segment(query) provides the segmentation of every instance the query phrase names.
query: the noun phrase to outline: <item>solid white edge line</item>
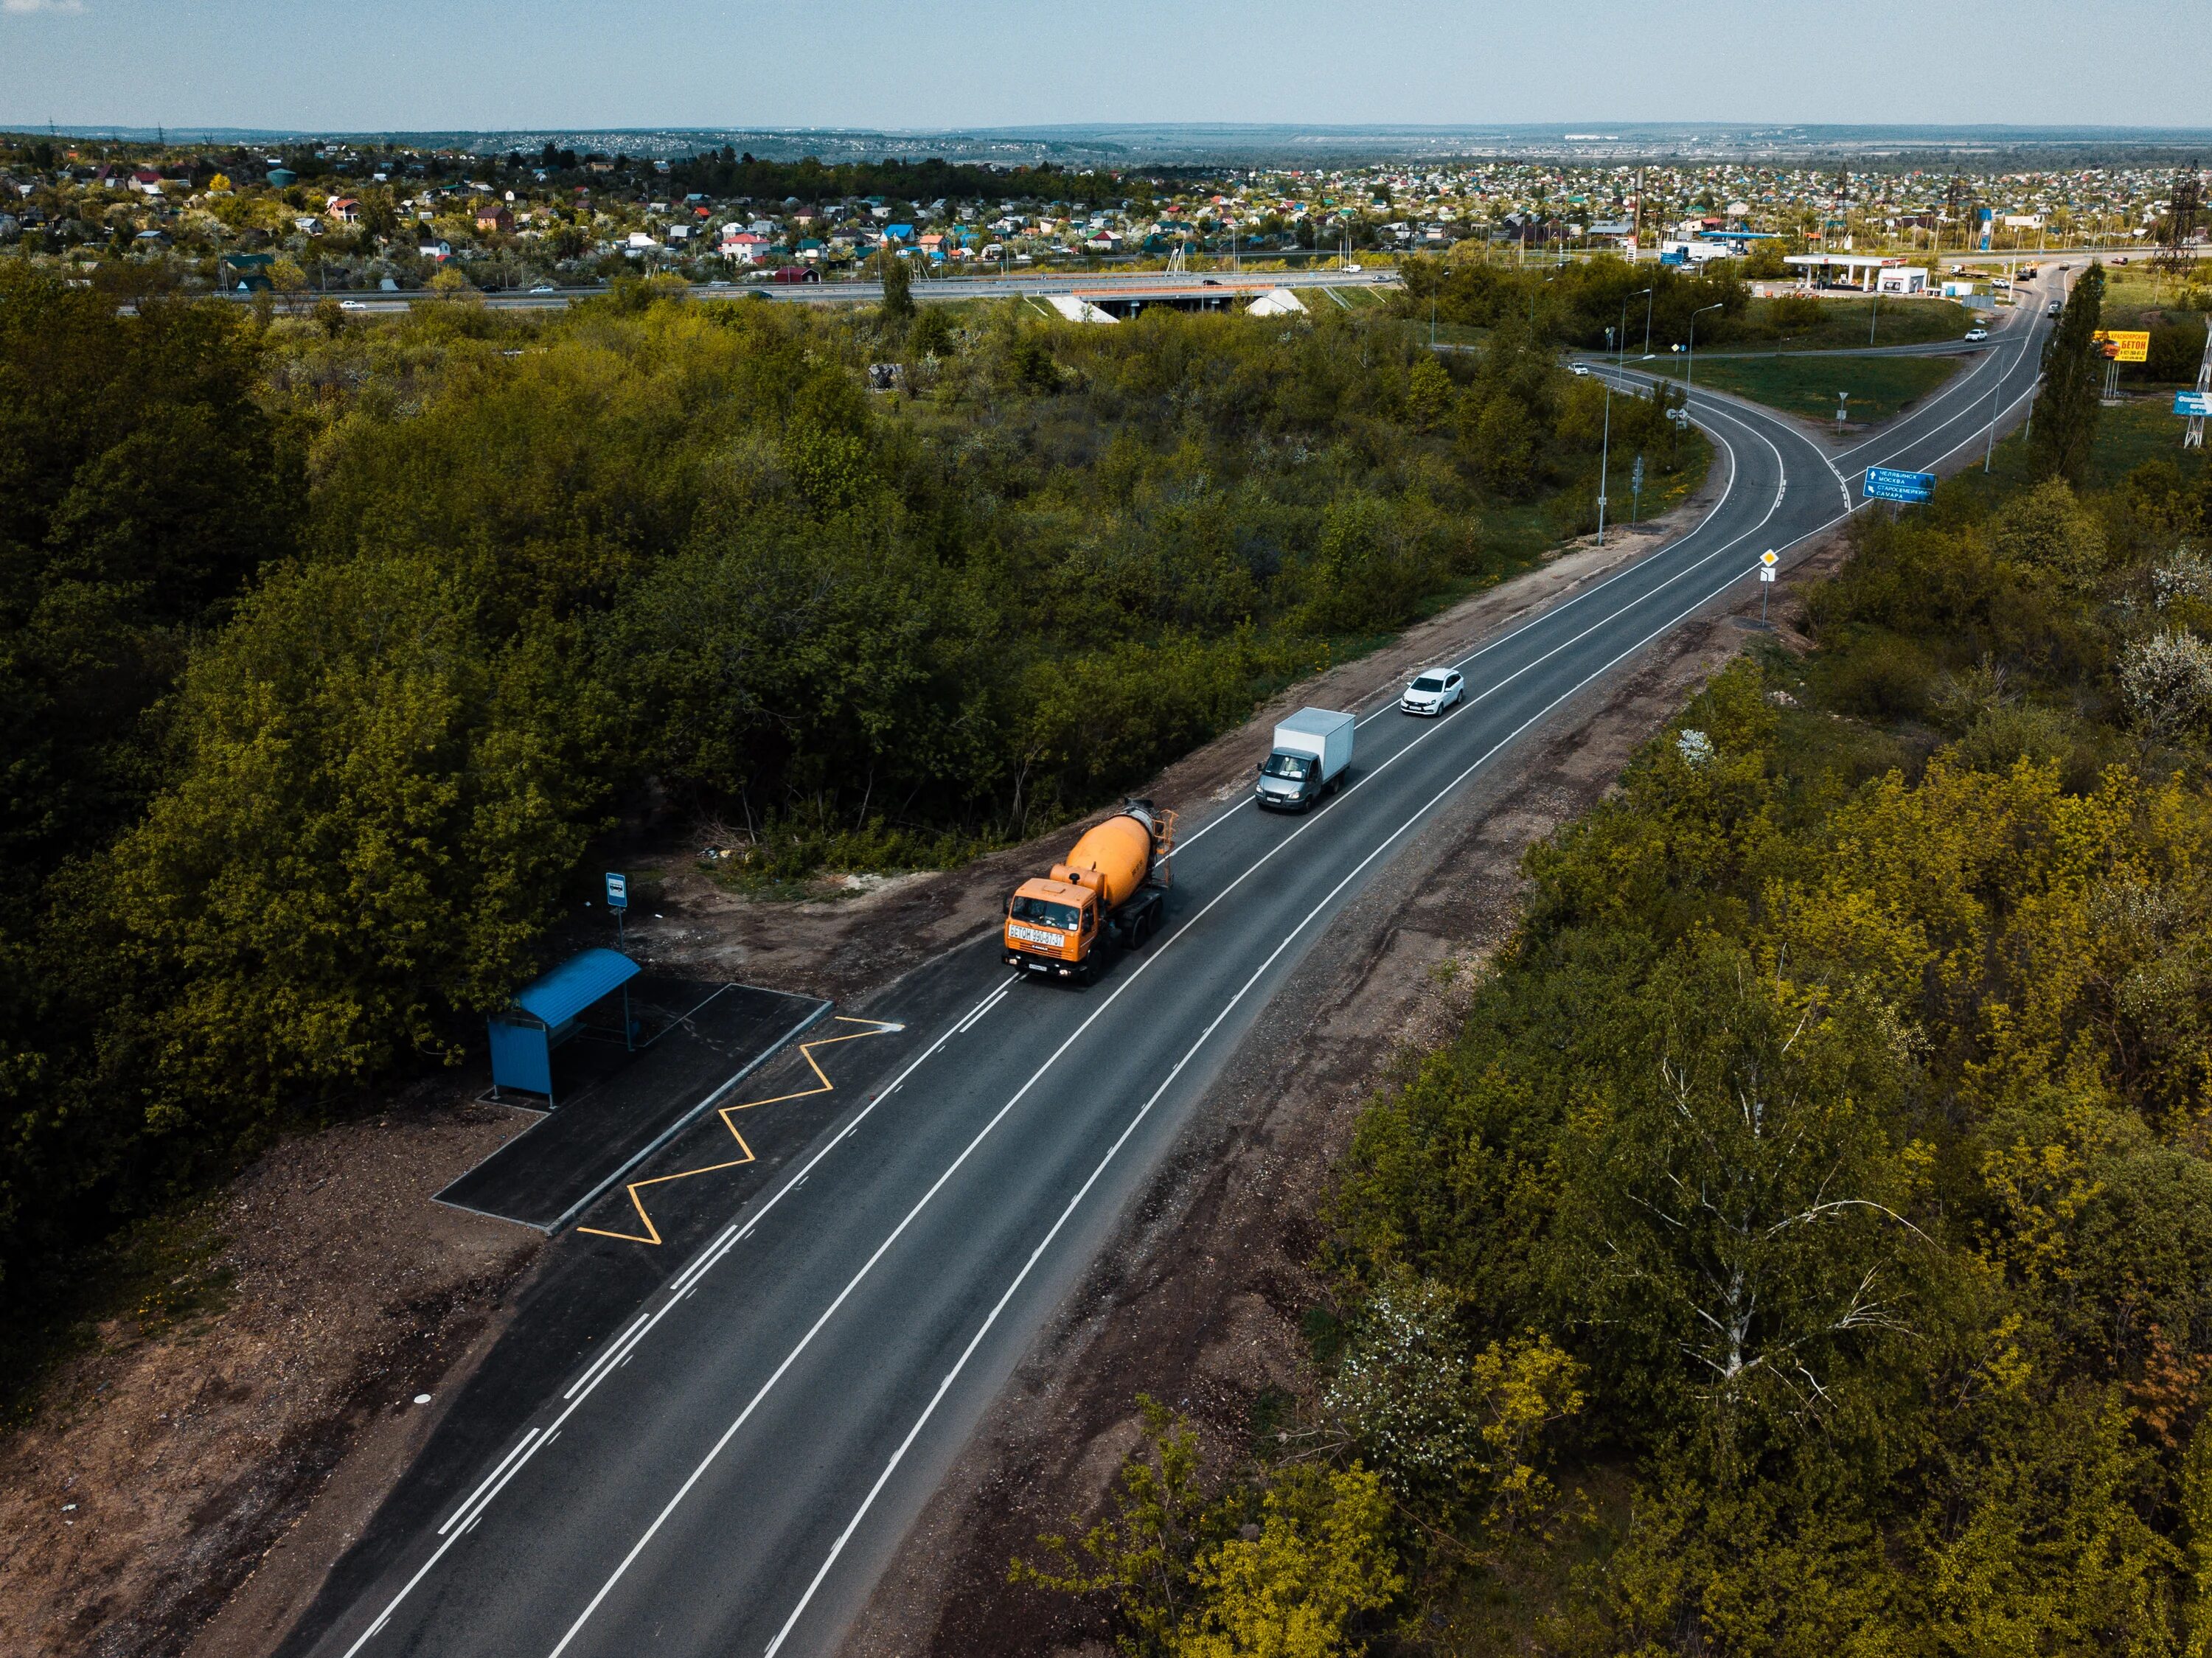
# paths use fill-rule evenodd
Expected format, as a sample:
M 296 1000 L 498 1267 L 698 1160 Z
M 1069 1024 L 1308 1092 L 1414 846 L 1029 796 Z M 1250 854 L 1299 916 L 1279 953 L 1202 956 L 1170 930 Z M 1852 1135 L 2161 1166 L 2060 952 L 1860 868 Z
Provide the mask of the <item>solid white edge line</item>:
M 1319 822 L 1320 818 L 1327 815 L 1327 807 L 1274 846 L 1238 876 L 1211 902 L 1170 936 L 1091 1014 L 964 1149 L 882 1244 L 765 1383 L 738 1419 L 672 1500 L 555 1649 L 553 1658 L 556 1658 L 760 1400 L 809 1343 L 826 1321 L 955 1170 L 967 1159 L 981 1139 L 992 1132 L 998 1123 L 1042 1077 L 1045 1072 L 1120 996 L 1148 967 L 1219 902 L 1266 863 Z M 643 1321 L 642 1325 L 634 1324 L 625 1339 L 601 1356 L 599 1361 L 592 1368 L 599 1373 L 595 1376 L 589 1370 L 580 1385 L 583 1389 L 554 1422 L 552 1429 L 537 1443 L 536 1449 L 550 1442 L 570 1413 L 596 1390 L 597 1382 L 618 1364 L 619 1357 L 625 1357 L 664 1315 L 689 1294 L 697 1280 L 733 1246 L 750 1234 L 764 1217 L 805 1181 L 817 1165 L 857 1129 L 875 1108 L 896 1090 L 922 1064 L 939 1051 L 952 1035 L 972 1022 L 999 999 L 1004 996 L 1012 981 L 1004 980 L 959 1023 L 942 1034 L 928 1049 L 915 1057 L 888 1086 L 881 1090 L 843 1129 L 811 1157 L 804 1168 L 782 1187 L 733 1235 L 726 1231 L 699 1255 L 678 1279 L 673 1281 L 661 1307 Z M 1720 547 L 1672 574 L 1664 580 L 1467 701 L 1468 707 L 1490 696 L 1567 647 L 1656 596 L 1689 574 L 1724 554 L 1729 549 L 1755 535 L 1772 517 L 1786 495 L 1789 472 L 1778 450 L 1771 440 L 1756 426 L 1736 413 L 1717 404 L 1709 404 L 1713 414 L 1756 437 L 1771 450 L 1778 462 L 1778 474 L 1776 497 L 1760 519 L 1750 529 L 1738 533 Z M 1572 606 L 1611 584 L 1644 568 L 1668 548 L 1657 549 L 1653 554 L 1539 615 L 1455 662 L 1455 667 L 1468 663 L 1537 626 L 1554 619 Z M 392 1613 L 454 1540 L 453 1537 L 438 1549 L 423 1568 L 404 1587 L 367 1632 L 349 1649 L 348 1658 L 356 1652 L 386 1622 Z M 1734 449 L 1718 432 L 1711 433 L 1728 452 L 1730 462 L 1730 477 L 1722 496 L 1693 528 L 1668 546 L 1678 550 L 1699 531 L 1706 527 L 1732 493 L 1740 471 Z M 1442 728 L 1441 725 L 1419 735 L 1411 742 L 1395 752 L 1380 765 L 1359 778 L 1339 797 L 1339 800 L 1403 756 Z M 1732 577 L 1712 594 L 1698 601 L 1629 650 L 1631 653 L 1692 613 L 1741 577 Z M 1232 811 L 1224 812 L 1196 831 L 1183 844 L 1188 845 L 1228 820 Z M 1831 519 L 1793 541 L 1792 545 L 1824 531 L 1839 519 Z M 508 1479 L 531 1458 L 525 1455 L 509 1473 Z M 1595 672 L 1601 675 L 1622 659 L 1617 657 Z M 490 1496 L 495 1497 L 498 1489 L 503 1488 L 507 1479 L 501 1479 Z M 1527 726 L 1518 727 L 1512 735 L 1518 736 Z M 1543 712 L 1559 705 L 1558 702 L 1548 705 Z M 1578 682 L 1576 690 L 1589 681 Z M 578 1392 L 576 1387 L 572 1387 L 571 1394 Z M 524 1448 L 519 1444 L 517 1453 Z M 531 1442 L 526 1438 L 524 1446 Z M 484 1506 L 489 1507 L 489 1497 Z M 1503 740 L 1510 742 L 1512 737 Z
M 717 1440 L 630 1549 L 548 1655 L 548 1658 L 560 1658 L 659 1530 L 782 1376 L 872 1270 L 873 1267 L 972 1154 L 1079 1038 L 1171 948 L 1218 905 L 1224 902 L 1248 879 L 1327 817 L 1337 801 L 1316 812 L 1289 835 L 1272 847 L 1224 887 L 1179 928 L 1162 940 L 1161 944 L 1054 1051 L 940 1173 L 921 1197 L 839 1292 Z M 1589 626 L 1516 671 L 1483 692 L 1485 698 L 1502 689 L 1574 643 L 1653 596 L 1648 593 Z M 1348 798 L 1358 787 L 1374 778 L 1446 727 L 1441 722 L 1416 737 L 1372 770 L 1364 774 L 1336 799 L 1338 802 Z M 1716 590 L 1672 617 L 1665 624 L 1613 659 L 1589 677 L 1600 675 L 1724 591 L 1741 576 L 1732 576 Z M 1776 499 L 1759 524 L 1733 537 L 1723 548 L 1706 556 L 1699 563 L 1708 562 L 1729 547 L 1757 534 L 1778 507 L 1786 485 L 1786 466 L 1778 480 Z M 1680 572 L 1653 591 L 1654 594 L 1680 578 L 1686 572 Z M 1540 718 L 1565 698 L 1563 695 L 1531 719 Z M 1527 728 L 1526 722 L 1511 735 L 1516 738 Z M 1575 690 L 1589 683 L 1589 678 L 1577 682 Z
M 1760 568 L 1755 564 L 1728 580 L 1565 690 L 1486 750 L 1382 840 L 1291 929 L 1219 1011 L 1125 1127 L 1039 1242 L 984 1320 L 868 1491 L 789 1616 L 765 1650 L 765 1658 L 775 1656 L 875 1501 L 963 1370 L 1049 1246 L 1131 1137 L 1214 1032 L 1287 949 L 1372 863 L 1492 758 L 1555 709 Z

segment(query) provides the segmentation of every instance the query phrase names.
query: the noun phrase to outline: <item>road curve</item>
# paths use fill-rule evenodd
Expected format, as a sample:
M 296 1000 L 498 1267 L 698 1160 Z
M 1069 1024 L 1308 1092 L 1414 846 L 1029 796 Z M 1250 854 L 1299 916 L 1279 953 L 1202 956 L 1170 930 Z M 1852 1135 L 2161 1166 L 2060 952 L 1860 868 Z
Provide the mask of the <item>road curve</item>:
M 1846 447 L 1827 446 L 1793 420 L 1699 390 L 1690 413 L 1716 443 L 1723 492 L 1694 529 L 1462 658 L 1469 702 L 1437 721 L 1401 717 L 1383 685 L 1364 703 L 1351 786 L 1304 819 L 1259 815 L 1242 797 L 1186 811 L 1168 930 L 1086 992 L 1009 981 L 990 938 L 959 948 L 851 1013 L 902 1023 L 901 1033 L 849 1048 L 839 1092 L 748 1129 L 762 1161 L 732 1177 L 666 1186 L 660 1249 L 571 1234 L 556 1242 L 511 1325 L 283 1649 L 324 1658 L 495 1654 L 540 1658 L 832 1653 L 901 1540 L 1000 1388 L 1162 1162 L 1235 1044 L 1314 942 L 1455 790 L 1589 697 L 1670 629 L 1754 592 L 1758 556 L 1773 547 L 1786 563 L 1849 513 L 1867 465 L 1931 469 L 1976 451 L 1991 419 L 2015 421 L 2034 375 L 2042 305 L 2015 311 L 1982 355 L 1918 410 Z M 703 1145 L 678 1142 L 643 1174 L 681 1168 Z

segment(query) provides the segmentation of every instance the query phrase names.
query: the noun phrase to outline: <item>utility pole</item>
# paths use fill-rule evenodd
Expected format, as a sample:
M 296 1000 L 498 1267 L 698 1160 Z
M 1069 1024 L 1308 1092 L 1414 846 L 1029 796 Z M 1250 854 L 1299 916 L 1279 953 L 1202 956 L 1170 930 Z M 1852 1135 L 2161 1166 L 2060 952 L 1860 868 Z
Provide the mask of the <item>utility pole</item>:
M 1598 496 L 1597 545 L 1603 547 L 1608 482 L 1611 377 L 1606 377 L 1605 410 Z M 1610 350 L 1614 344 L 1615 329 L 1609 325 L 1607 329 L 1607 346 Z

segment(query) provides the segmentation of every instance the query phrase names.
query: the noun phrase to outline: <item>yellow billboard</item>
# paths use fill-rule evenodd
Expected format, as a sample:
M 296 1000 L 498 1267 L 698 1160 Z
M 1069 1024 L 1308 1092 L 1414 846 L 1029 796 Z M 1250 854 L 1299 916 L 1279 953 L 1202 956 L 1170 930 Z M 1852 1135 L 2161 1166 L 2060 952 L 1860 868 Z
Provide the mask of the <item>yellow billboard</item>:
M 2120 363 L 2144 363 L 2148 359 L 2150 336 L 2148 331 L 2098 331 L 2094 336 L 2095 341 L 2110 348 L 2106 354 Z

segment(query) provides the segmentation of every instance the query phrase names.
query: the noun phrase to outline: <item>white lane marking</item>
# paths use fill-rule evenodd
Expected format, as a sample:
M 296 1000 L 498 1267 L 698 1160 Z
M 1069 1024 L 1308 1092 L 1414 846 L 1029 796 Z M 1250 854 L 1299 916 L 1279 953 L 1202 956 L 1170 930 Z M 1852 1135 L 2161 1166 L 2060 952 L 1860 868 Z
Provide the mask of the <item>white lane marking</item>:
M 2032 319 L 2008 361 L 2005 361 L 2002 341 L 1966 377 L 1940 397 L 1938 402 L 1963 391 L 1983 367 L 2002 363 L 1997 376 L 1998 386 L 2023 364 L 2035 343 L 2039 323 Z M 1972 398 L 1960 398 L 1958 410 L 1933 422 L 1926 432 L 1916 437 L 1902 439 L 1883 455 L 1884 459 L 1893 459 L 1917 443 L 1935 441 L 1947 428 L 1963 420 L 1973 419 L 1978 428 L 1982 423 L 1975 416 L 1983 394 L 1977 387 Z M 1875 444 L 1899 439 L 1896 432 L 1882 432 L 1867 439 L 1840 458 L 1844 459 Z M 1938 456 L 1939 462 L 1972 441 L 1972 435 Z M 2021 400 L 2016 396 L 1995 418 L 2000 419 Z M 1850 476 L 1861 477 L 1865 468 L 1856 469 Z
M 1652 563 L 1669 553 L 1681 550 L 1699 533 L 1708 528 L 1732 495 L 1741 471 L 1734 446 L 1717 431 L 1712 434 L 1726 452 L 1730 470 L 1721 496 L 1691 530 L 1618 572 L 1556 604 L 1468 653 L 1450 662 L 1452 667 L 1462 670 L 1483 656 L 1510 642 L 1535 628 L 1551 623 L 1605 589 L 1633 574 L 1647 572 Z M 1613 620 L 1662 592 L 1672 583 L 1705 566 L 1762 526 L 1779 504 L 1779 496 L 1754 530 L 1740 534 L 1680 569 L 1609 615 L 1605 620 Z M 1183 849 L 1240 815 L 1240 807 L 1233 805 L 1177 841 L 1177 850 Z M 1478 695 L 1463 700 L 1463 706 L 1471 706 L 1510 681 L 1526 668 Z M 1362 726 L 1391 711 L 1388 703 L 1358 721 Z M 1370 697 L 1382 695 L 1388 685 L 1355 701 L 1355 707 Z M 1349 793 L 1371 773 L 1363 773 L 1344 792 Z M 1747 423 L 1739 420 L 1735 423 L 1755 432 Z M 1786 489 L 1786 465 L 1783 483 Z
M 965 1034 L 1005 999 L 1015 980 L 1010 979 L 1002 982 L 994 993 L 968 1014 L 954 1029 L 953 1035 Z
M 625 1339 L 611 1349 L 586 1373 L 586 1378 L 570 1390 L 574 1396 L 555 1421 L 545 1437 L 532 1446 L 500 1484 L 501 1489 L 546 1444 L 577 1407 L 579 1409 L 604 1377 L 618 1366 L 621 1358 L 625 1357 L 683 1298 L 685 1293 L 735 1245 L 750 1235 L 755 1227 L 806 1178 L 817 1165 L 854 1133 L 878 1106 L 945 1045 L 957 1032 L 959 1023 L 949 1028 L 927 1050 L 915 1058 L 888 1086 L 880 1090 L 833 1139 L 816 1152 L 797 1175 L 782 1186 L 732 1235 L 728 1230 L 702 1250 L 677 1281 L 684 1288 L 665 1295 L 662 1305 L 639 1324 L 634 1324 Z M 999 1122 L 1026 1093 L 1066 1048 L 1077 1040 L 1164 954 L 1218 904 L 1224 900 L 1237 887 L 1269 860 L 1317 825 L 1322 818 L 1350 794 L 1412 751 L 1428 738 L 1438 734 L 1444 727 L 1440 724 L 1422 733 L 1389 756 L 1376 768 L 1364 773 L 1336 799 L 1286 837 L 1272 847 L 1196 914 L 1162 940 L 1153 951 L 1129 974 L 988 1124 L 939 1178 L 921 1203 L 925 1204 Z M 790 1365 L 838 1306 L 844 1301 L 915 1214 L 919 1214 L 921 1205 L 918 1205 L 841 1293 L 771 1376 L 579 1618 L 554 1654 L 560 1654 L 728 1440 L 741 1425 L 769 1389 Z M 1731 538 L 1714 551 L 1468 700 L 1469 706 L 1489 696 L 1591 633 L 1650 598 L 1682 578 L 1756 533 L 1778 508 L 1786 486 L 1786 465 L 1783 467 L 1783 476 L 1777 481 L 1780 488 L 1759 524 Z M 368 1631 L 348 1649 L 345 1658 L 353 1658 L 384 1625 L 398 1606 L 429 1571 L 459 1536 L 448 1537 L 433 1554 L 426 1564 L 401 1588 Z M 1472 661 L 1478 655 L 1508 641 L 1510 638 L 1559 615 L 1583 598 L 1641 568 L 1650 561 L 1647 558 L 1502 636 L 1462 660 Z M 1002 981 L 964 1017 L 963 1022 L 973 1019 L 988 1005 L 1007 993 L 1011 981 Z M 1703 529 L 1709 524 L 1713 513 L 1717 513 L 1732 491 L 1737 473 L 1733 446 L 1720 440 L 1729 451 L 1732 467 L 1729 483 L 1721 500 L 1697 528 Z M 1198 838 L 1228 818 L 1227 812 L 1203 828 L 1183 843 Z M 1746 429 L 1756 431 L 1742 420 L 1732 417 L 1732 422 Z M 1691 537 L 1687 534 L 1674 545 L 1679 546 Z
M 1170 949 L 1262 867 L 1319 823 L 1330 810 L 1327 806 L 1263 853 L 1159 944 L 1054 1051 L 979 1130 L 890 1232 L 763 1382 L 653 1520 L 547 1656 L 559 1658 L 787 1370 L 942 1188 L 1062 1056 Z M 1695 602 L 1571 688 L 1486 753 L 1484 760 L 1578 690 L 1750 573 L 1753 565 Z M 1601 619 L 1487 689 L 1471 702 L 1489 696 L 1643 601 L 1638 599 Z M 1336 799 L 1341 801 L 1447 727 L 1440 724 L 1429 728 L 1358 779 Z M 1780 505 L 1780 491 L 1759 524 L 1732 538 L 1729 546 L 1756 534 Z M 1405 831 L 1403 826 L 1382 844 L 1385 847 Z M 1471 766 L 1450 787 L 1473 773 Z M 1353 872 L 1364 868 L 1374 853 Z
M 439 1530 L 438 1534 L 442 1535 L 471 1511 L 511 1461 L 538 1436 L 538 1430 L 532 1429 L 494 1469 Z
M 532 1428 L 509 1455 L 512 1465 L 475 1510 L 477 1518 L 520 1471 L 553 1440 L 568 1420 L 669 1312 L 685 1300 L 689 1291 L 797 1186 L 921 1064 L 940 1049 L 953 1034 L 950 1027 L 926 1051 L 911 1061 L 890 1084 L 879 1091 L 830 1143 L 823 1147 L 739 1229 L 727 1229 L 701 1250 L 664 1291 L 660 1307 L 639 1321 L 599 1356 L 563 1397 L 564 1406 L 544 1435 Z M 356 1658 L 470 1527 L 462 1527 L 446 1535 L 425 1562 L 393 1595 L 371 1625 L 346 1649 L 343 1658 Z M 981 999 L 987 1002 L 1006 988 L 1003 981 Z
M 1491 746 L 1407 817 L 1341 878 L 1285 936 L 1224 1005 L 1129 1121 L 1048 1230 L 987 1315 L 879 1474 L 765 1652 L 765 1658 L 775 1658 L 883 1490 L 963 1370 L 1054 1239 L 1155 1106 L 1222 1023 L 1291 945 L 1371 864 L 1492 758 L 1563 703 L 1759 568 L 1755 564 L 1737 574 L 1577 682 Z

